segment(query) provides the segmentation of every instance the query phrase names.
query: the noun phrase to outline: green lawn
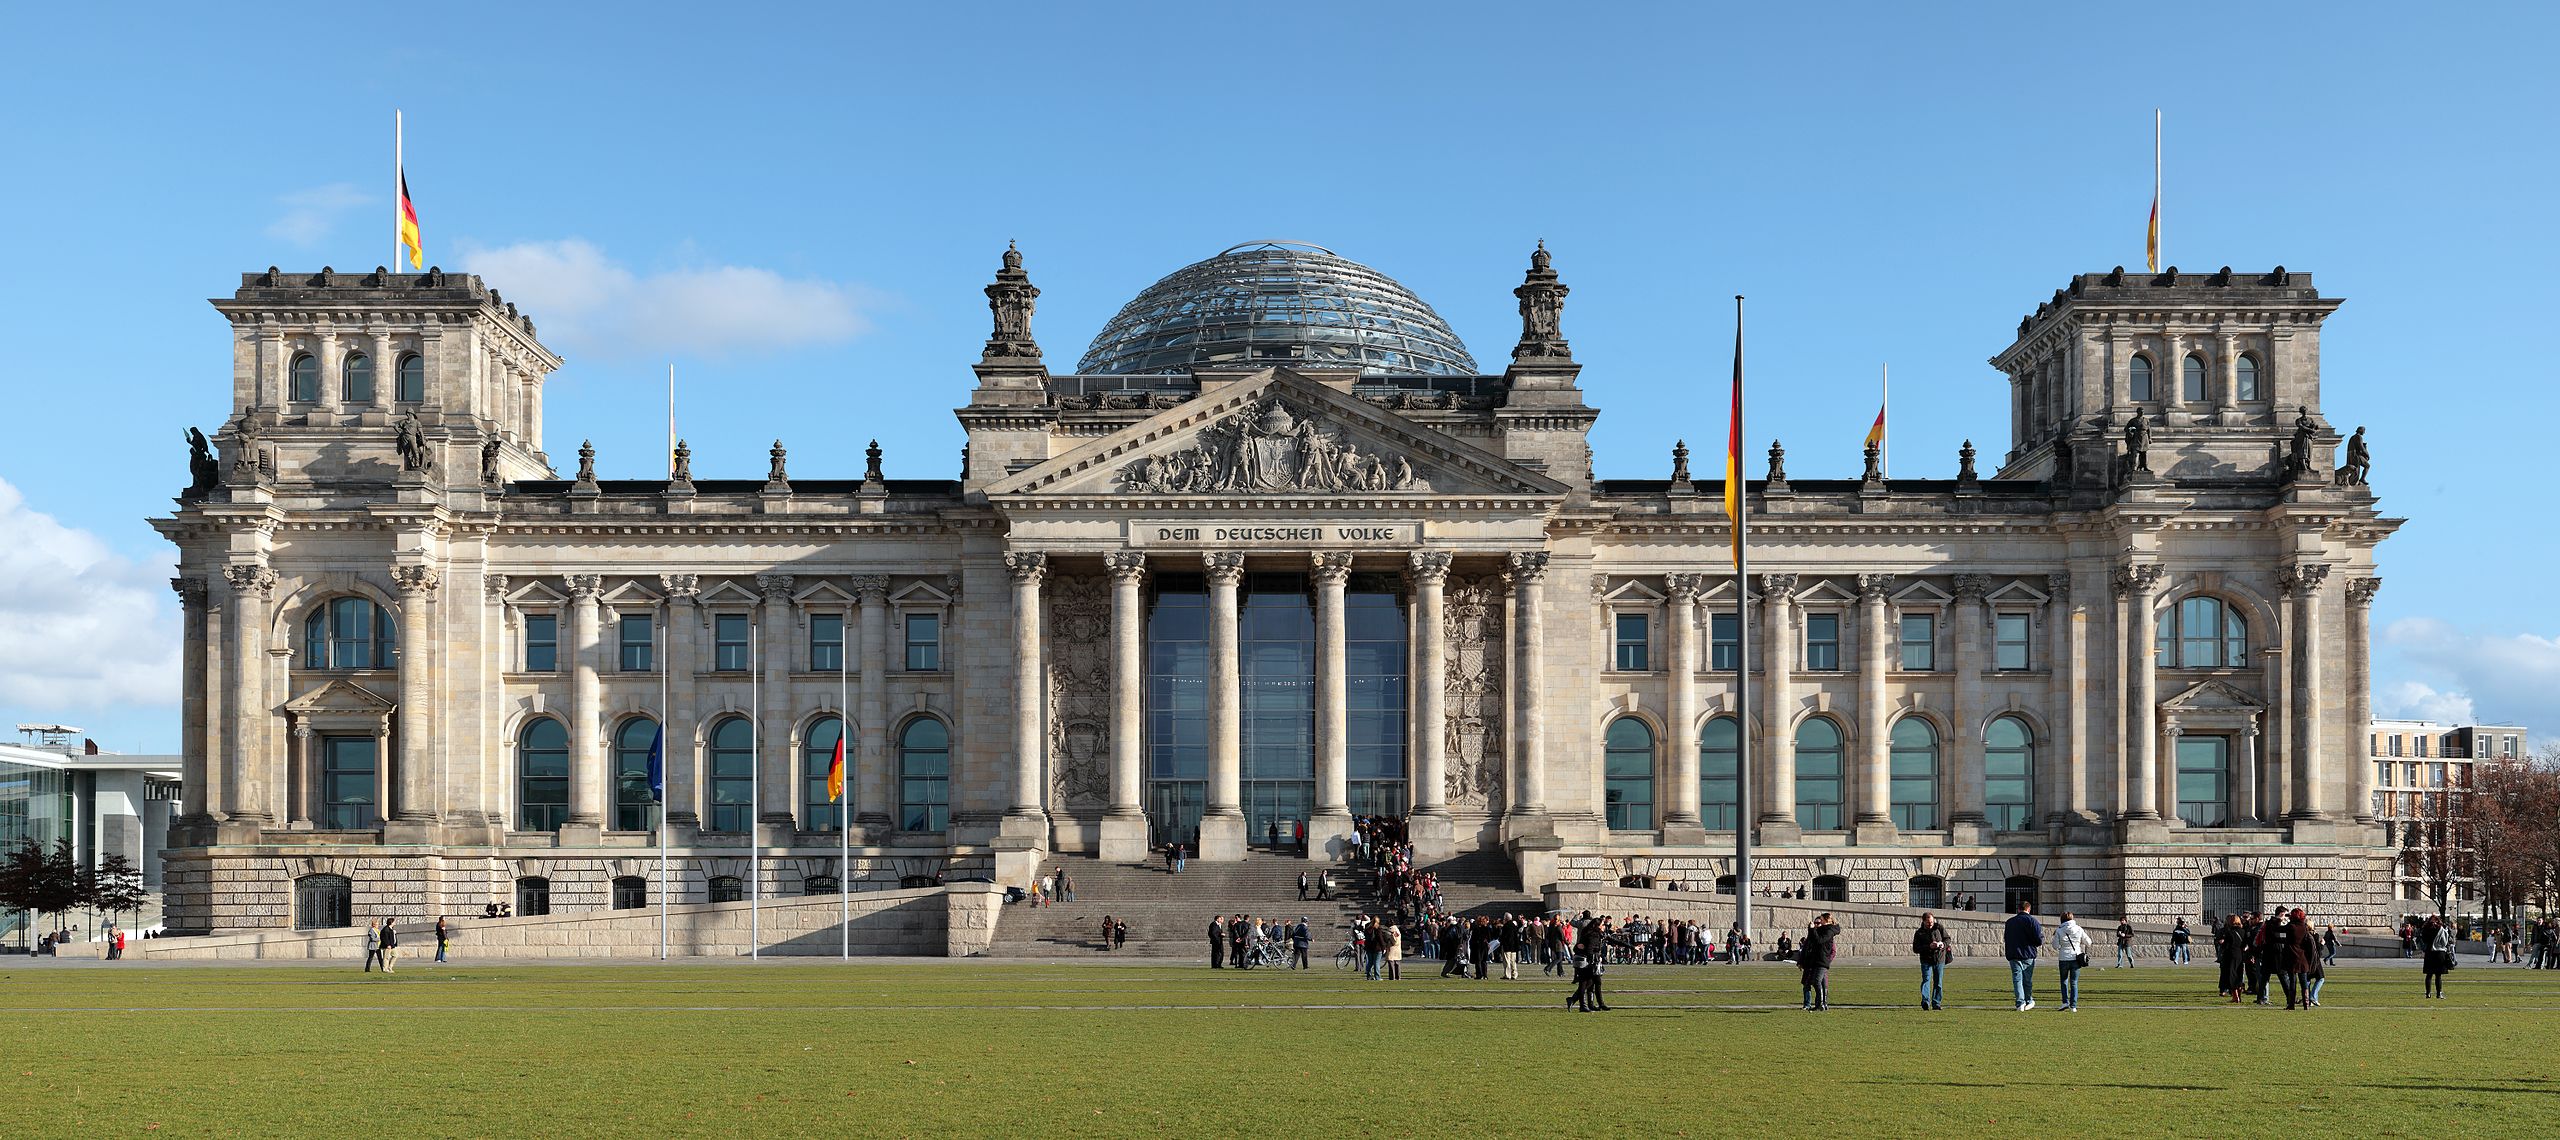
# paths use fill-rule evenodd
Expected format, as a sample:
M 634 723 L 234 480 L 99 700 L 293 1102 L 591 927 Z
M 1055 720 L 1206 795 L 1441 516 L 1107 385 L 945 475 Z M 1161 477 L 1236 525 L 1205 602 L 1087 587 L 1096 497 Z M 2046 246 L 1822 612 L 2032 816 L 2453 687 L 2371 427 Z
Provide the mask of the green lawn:
M 1947 1013 L 1912 1009 L 1914 970 L 1863 966 L 1836 972 L 1832 1013 L 1800 1013 L 1792 973 L 1781 968 L 1618 968 L 1610 975 L 1613 1013 L 1566 1014 L 1553 980 L 1441 982 L 1426 968 L 1399 984 L 1368 984 L 1328 968 L 1305 974 L 1024 964 L 525 967 L 411 964 L 394 978 L 343 968 L 65 968 L 18 959 L 0 963 L 0 1119 L 13 1135 L 465 1136 L 894 1135 L 1635 1136 L 2228 1135 L 2284 1129 L 2308 1136 L 2553 1135 L 2560 1106 L 2560 973 L 2464 965 L 2444 1002 L 2421 1001 L 2416 971 L 2388 966 L 2334 969 L 2323 1009 L 2296 1014 L 2216 1004 L 2210 966 L 2088 971 L 2081 1014 L 2056 1013 L 2049 967 L 2037 1011 L 2013 1013 L 1999 967 L 1951 970 Z

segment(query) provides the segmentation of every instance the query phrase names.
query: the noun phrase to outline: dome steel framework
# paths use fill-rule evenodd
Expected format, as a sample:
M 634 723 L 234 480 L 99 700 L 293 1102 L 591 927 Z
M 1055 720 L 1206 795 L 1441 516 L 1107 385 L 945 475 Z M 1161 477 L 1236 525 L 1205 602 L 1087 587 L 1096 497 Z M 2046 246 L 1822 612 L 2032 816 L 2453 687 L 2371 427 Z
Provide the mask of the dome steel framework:
M 1195 366 L 1241 366 L 1290 361 L 1318 367 L 1356 367 L 1365 375 L 1476 376 L 1479 368 L 1465 346 L 1431 307 L 1386 275 L 1310 243 L 1273 239 L 1239 244 L 1161 278 L 1124 306 L 1094 339 L 1076 368 L 1081 375 L 1174 374 Z

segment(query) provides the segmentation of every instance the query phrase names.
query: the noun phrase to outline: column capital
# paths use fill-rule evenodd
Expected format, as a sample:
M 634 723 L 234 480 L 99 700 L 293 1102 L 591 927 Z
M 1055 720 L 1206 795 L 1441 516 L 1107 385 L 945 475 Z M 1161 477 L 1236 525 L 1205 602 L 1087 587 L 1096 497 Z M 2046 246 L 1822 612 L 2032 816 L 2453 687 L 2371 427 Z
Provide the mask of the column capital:
M 1799 581 L 1799 575 L 1795 573 L 1761 574 L 1762 592 L 1765 600 L 1790 601 Z
M 660 574 L 661 587 L 666 596 L 672 600 L 691 601 L 700 595 L 699 575 L 693 574 L 671 574 Z
M 410 597 L 431 597 L 440 587 L 440 574 L 433 566 L 406 564 L 392 566 L 390 573 L 395 586 L 402 595 Z
M 1411 572 L 1419 583 L 1435 585 L 1444 582 L 1451 568 L 1452 554 L 1446 551 L 1416 550 L 1409 555 L 1408 561 Z M 1347 554 L 1343 558 L 1343 567 L 1347 572 L 1349 560 Z
M 276 576 L 270 568 L 262 563 L 241 563 L 226 566 L 223 571 L 226 582 L 234 595 L 264 599 L 270 595 L 276 582 Z
M 1979 602 L 1989 593 L 1993 580 L 1990 575 L 1974 573 L 1954 574 L 1952 581 L 1957 600 L 1967 602 Z
M 1895 575 L 1880 573 L 1864 573 L 1857 575 L 1856 580 L 1859 596 L 1862 601 L 1879 602 L 1887 600 L 1891 587 L 1897 579 Z
M 2297 594 L 2316 594 L 2324 583 L 2331 569 L 2331 565 L 2324 563 L 2306 562 L 2287 566 L 2279 571 L 2278 581 L 2281 592 L 2288 597 Z
M 1340 585 L 1346 581 L 1351 570 L 1353 557 L 1349 552 L 1317 552 L 1311 555 L 1311 566 L 1314 579 L 1321 585 Z M 1414 557 L 1420 557 L 1418 551 Z
M 1506 559 L 1506 573 L 1514 585 L 1532 584 L 1542 579 L 1547 571 L 1550 555 L 1545 551 L 1511 552 Z
M 1665 575 L 1665 590 L 1672 600 L 1693 602 L 1707 589 L 1707 578 L 1705 574 L 1691 573 L 1677 573 Z
M 564 580 L 566 590 L 573 600 L 580 602 L 594 602 L 602 593 L 602 576 L 597 574 L 572 574 L 566 576 Z
M 1038 585 L 1047 575 L 1047 556 L 1044 552 L 1028 551 L 1009 551 L 1004 553 L 1003 560 L 1008 573 L 1017 585 Z
M 2069 602 L 2071 590 L 2071 579 L 2069 573 L 2048 573 L 2045 580 L 2046 591 L 2051 601 L 2058 604 Z
M 190 577 L 182 576 L 169 578 L 170 587 L 180 596 L 183 606 L 192 607 L 201 607 L 205 605 L 209 594 L 209 582 L 201 577 Z
M 885 602 L 891 580 L 888 575 L 854 575 L 850 580 L 852 588 L 862 604 L 871 605 Z
M 795 576 L 787 574 L 760 574 L 755 576 L 755 582 L 758 590 L 768 602 L 787 602 L 795 581 Z
M 2164 568 L 2156 563 L 2128 563 L 2121 568 L 2117 580 L 2117 589 L 2121 593 L 2148 597 L 2156 593 L 2165 574 Z
M 489 599 L 494 602 L 503 602 L 511 586 L 511 580 L 509 576 L 501 574 L 484 575 L 483 583 L 484 591 Z
M 2359 607 L 2369 607 L 2382 584 L 2382 579 L 2378 577 L 2364 577 L 2349 580 L 2347 593 L 2350 603 Z
M 1143 551 L 1125 550 L 1111 552 L 1105 555 L 1106 569 L 1115 582 L 1142 582 L 1148 570 L 1148 557 Z
M 1244 557 L 1240 552 L 1214 551 L 1202 554 L 1205 573 L 1212 585 L 1237 585 L 1241 579 Z

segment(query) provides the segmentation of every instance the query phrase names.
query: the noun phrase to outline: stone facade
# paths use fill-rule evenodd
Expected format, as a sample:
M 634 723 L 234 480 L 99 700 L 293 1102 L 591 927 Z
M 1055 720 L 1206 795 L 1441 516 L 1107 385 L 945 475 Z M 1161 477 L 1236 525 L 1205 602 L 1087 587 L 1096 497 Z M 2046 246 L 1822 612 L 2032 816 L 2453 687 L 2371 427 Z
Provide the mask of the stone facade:
M 2198 910 L 2203 876 L 2241 877 L 2274 898 L 2318 899 L 2342 925 L 2379 922 L 2389 884 L 2360 756 L 2375 546 L 2395 528 L 2320 413 L 2318 329 L 2335 306 L 2302 274 L 2082 274 L 2027 318 L 1993 363 L 2012 382 L 2014 444 L 1999 472 L 1938 479 L 1751 480 L 1753 581 L 1736 583 L 1716 481 L 1595 478 L 1581 371 L 1556 325 L 1564 292 L 1542 250 L 1521 292 L 1525 340 L 1500 375 L 1407 377 L 1282 360 L 1143 377 L 1051 375 L 1029 326 L 1036 290 L 1013 252 L 988 292 L 996 325 L 959 418 L 969 437 L 959 480 L 795 477 L 777 440 L 763 479 L 695 479 L 680 447 L 667 480 L 598 480 L 591 447 L 562 479 L 544 447 L 541 386 L 558 363 L 525 317 L 474 277 L 255 273 L 215 305 L 234 327 L 233 415 L 214 435 L 219 476 L 155 525 L 180 548 L 190 801 L 168 857 L 173 928 L 224 931 L 293 925 L 298 881 L 329 874 L 353 880 L 353 918 L 467 912 L 540 880 L 558 912 L 604 908 L 619 866 L 656 855 L 645 750 L 664 719 L 664 837 L 691 900 L 728 878 L 789 898 L 820 873 L 860 891 L 982 876 L 1019 884 L 1052 851 L 1134 860 L 1171 836 L 1228 860 L 1284 822 L 1330 855 L 1360 807 L 1406 811 L 1425 854 L 1506 850 L 1531 888 L 1620 865 L 1710 886 L 1747 814 L 1765 882 L 1841 874 L 1853 899 L 1901 899 L 1918 873 L 1959 889 L 2037 878 L 2046 904 L 2159 919 Z M 1275 597 L 1304 616 L 1303 675 L 1268 676 L 1269 629 L 1238 624 Z M 847 720 L 849 837 L 825 825 L 812 785 Z M 1197 668 L 1178 667 L 1163 618 L 1177 593 L 1201 615 Z M 1750 739 L 1748 811 L 1715 776 L 1737 723 Z M 1751 623 L 1749 708 L 1731 660 L 1737 619 Z M 1274 726 L 1271 701 L 1305 693 L 1309 722 Z

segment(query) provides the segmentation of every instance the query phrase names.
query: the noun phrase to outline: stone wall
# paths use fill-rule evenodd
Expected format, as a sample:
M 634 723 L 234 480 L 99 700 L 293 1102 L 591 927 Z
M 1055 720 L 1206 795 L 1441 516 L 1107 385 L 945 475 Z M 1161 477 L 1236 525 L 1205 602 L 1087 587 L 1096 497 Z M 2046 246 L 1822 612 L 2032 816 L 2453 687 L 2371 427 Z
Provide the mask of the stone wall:
M 975 953 L 992 940 L 994 906 L 1002 894 L 990 884 L 966 884 L 958 887 L 857 893 L 850 898 L 852 952 L 859 955 L 936 956 Z M 658 954 L 660 912 L 651 908 L 496 919 L 448 918 L 452 956 L 464 958 L 650 958 Z M 681 904 L 667 908 L 669 951 L 677 956 L 738 956 L 748 953 L 751 927 L 758 928 L 763 954 L 822 956 L 840 954 L 842 903 L 834 895 L 765 901 L 751 919 L 749 903 Z M 156 939 L 127 943 L 136 957 L 179 959 L 305 959 L 361 962 L 366 928 L 358 926 L 321 931 L 278 931 Z M 399 923 L 404 958 L 415 963 L 432 957 L 432 920 Z

